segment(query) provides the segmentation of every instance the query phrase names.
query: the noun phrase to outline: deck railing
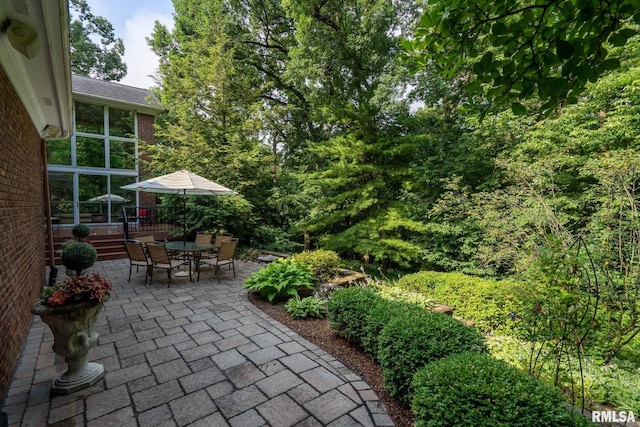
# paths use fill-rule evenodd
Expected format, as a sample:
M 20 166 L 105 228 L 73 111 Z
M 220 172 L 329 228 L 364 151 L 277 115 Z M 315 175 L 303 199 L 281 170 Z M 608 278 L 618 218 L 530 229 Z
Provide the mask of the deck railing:
M 129 239 L 132 232 L 147 231 L 166 231 L 182 226 L 182 212 L 181 208 L 177 207 L 149 206 L 122 206 L 122 220 L 125 239 Z

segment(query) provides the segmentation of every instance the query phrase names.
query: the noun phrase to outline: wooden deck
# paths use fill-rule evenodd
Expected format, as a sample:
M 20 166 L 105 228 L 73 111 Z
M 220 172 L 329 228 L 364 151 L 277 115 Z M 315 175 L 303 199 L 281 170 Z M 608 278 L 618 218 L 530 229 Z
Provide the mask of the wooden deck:
M 98 251 L 98 261 L 127 258 L 127 254 L 124 245 L 124 234 L 122 224 L 104 225 L 89 225 L 91 232 L 87 239 Z M 54 224 L 53 231 L 54 251 L 58 251 L 64 242 L 70 239 L 73 239 L 72 226 L 62 226 L 58 227 Z M 153 234 L 155 239 L 161 241 L 167 238 L 172 238 L 167 234 L 169 229 L 162 231 L 156 230 L 157 226 L 150 227 L 144 226 L 137 226 L 133 229 L 130 229 L 130 236 L 134 239 L 137 235 L 146 234 Z M 58 252 L 55 256 L 56 263 L 60 261 Z M 48 263 L 48 250 L 45 255 Z M 45 247 L 48 248 L 48 241 Z

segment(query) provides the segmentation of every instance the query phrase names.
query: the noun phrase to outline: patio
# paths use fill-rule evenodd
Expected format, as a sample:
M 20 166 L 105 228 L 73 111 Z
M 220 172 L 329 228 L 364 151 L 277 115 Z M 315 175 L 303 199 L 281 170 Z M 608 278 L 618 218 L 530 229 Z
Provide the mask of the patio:
M 189 282 L 187 278 L 176 278 L 168 289 L 166 275 L 158 273 L 153 286 L 144 286 L 144 272 L 134 273 L 131 282 L 127 283 L 129 260 L 96 262 L 92 270 L 110 279 L 117 289 L 98 320 L 99 345 L 90 350 L 90 360 L 105 365 L 105 377 L 93 386 L 66 396 L 49 396 L 50 381 L 66 367 L 62 358 L 51 351 L 53 335 L 39 317 L 35 317 L 2 411 L 7 412 L 10 426 L 73 425 L 102 426 L 278 426 L 389 426 L 393 424 L 376 395 L 364 381 L 332 356 L 269 317 L 249 302 L 242 284 L 250 274 L 261 267 L 258 263 L 236 262 L 237 278 L 223 269 L 222 283 L 218 285 L 213 269 L 203 269 L 200 282 Z

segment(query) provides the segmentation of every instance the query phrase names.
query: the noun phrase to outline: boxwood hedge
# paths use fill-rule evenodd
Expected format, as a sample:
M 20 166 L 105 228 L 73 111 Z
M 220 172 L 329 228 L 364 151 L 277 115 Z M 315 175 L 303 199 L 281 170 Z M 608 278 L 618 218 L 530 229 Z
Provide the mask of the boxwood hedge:
M 486 348 L 483 336 L 476 330 L 451 317 L 444 314 L 425 311 L 415 311 L 411 310 L 399 314 L 385 325 L 380 334 L 378 342 L 378 358 L 382 369 L 384 384 L 392 395 L 403 401 L 408 402 L 412 393 L 411 384 L 412 377 L 419 368 L 433 361 L 452 354 L 470 351 L 485 352 Z
M 449 356 L 429 364 L 418 370 L 413 378 L 414 395 L 412 401 L 412 410 L 416 416 L 415 427 L 469 426 L 485 427 L 511 427 L 584 426 L 593 424 L 579 413 L 569 411 L 563 402 L 562 396 L 554 388 L 503 362 L 487 355 L 476 353 L 463 353 Z
M 381 299 L 374 291 L 357 286 L 335 291 L 327 303 L 328 317 L 330 321 L 330 327 L 340 335 L 361 346 L 368 313 Z

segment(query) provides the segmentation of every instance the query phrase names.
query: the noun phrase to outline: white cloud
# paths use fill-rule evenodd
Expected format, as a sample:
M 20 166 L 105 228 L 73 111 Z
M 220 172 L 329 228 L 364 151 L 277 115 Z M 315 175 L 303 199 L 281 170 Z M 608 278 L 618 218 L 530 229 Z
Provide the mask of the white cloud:
M 158 64 L 158 59 L 146 42 L 146 38 L 150 37 L 153 31 L 155 21 L 158 21 L 170 29 L 173 27 L 173 20 L 172 16 L 148 9 L 138 9 L 134 16 L 126 20 L 123 38 L 125 47 L 124 61 L 126 62 L 128 69 L 127 75 L 120 83 L 132 86 L 144 88 L 149 88 L 155 84 L 151 76 L 157 72 Z

